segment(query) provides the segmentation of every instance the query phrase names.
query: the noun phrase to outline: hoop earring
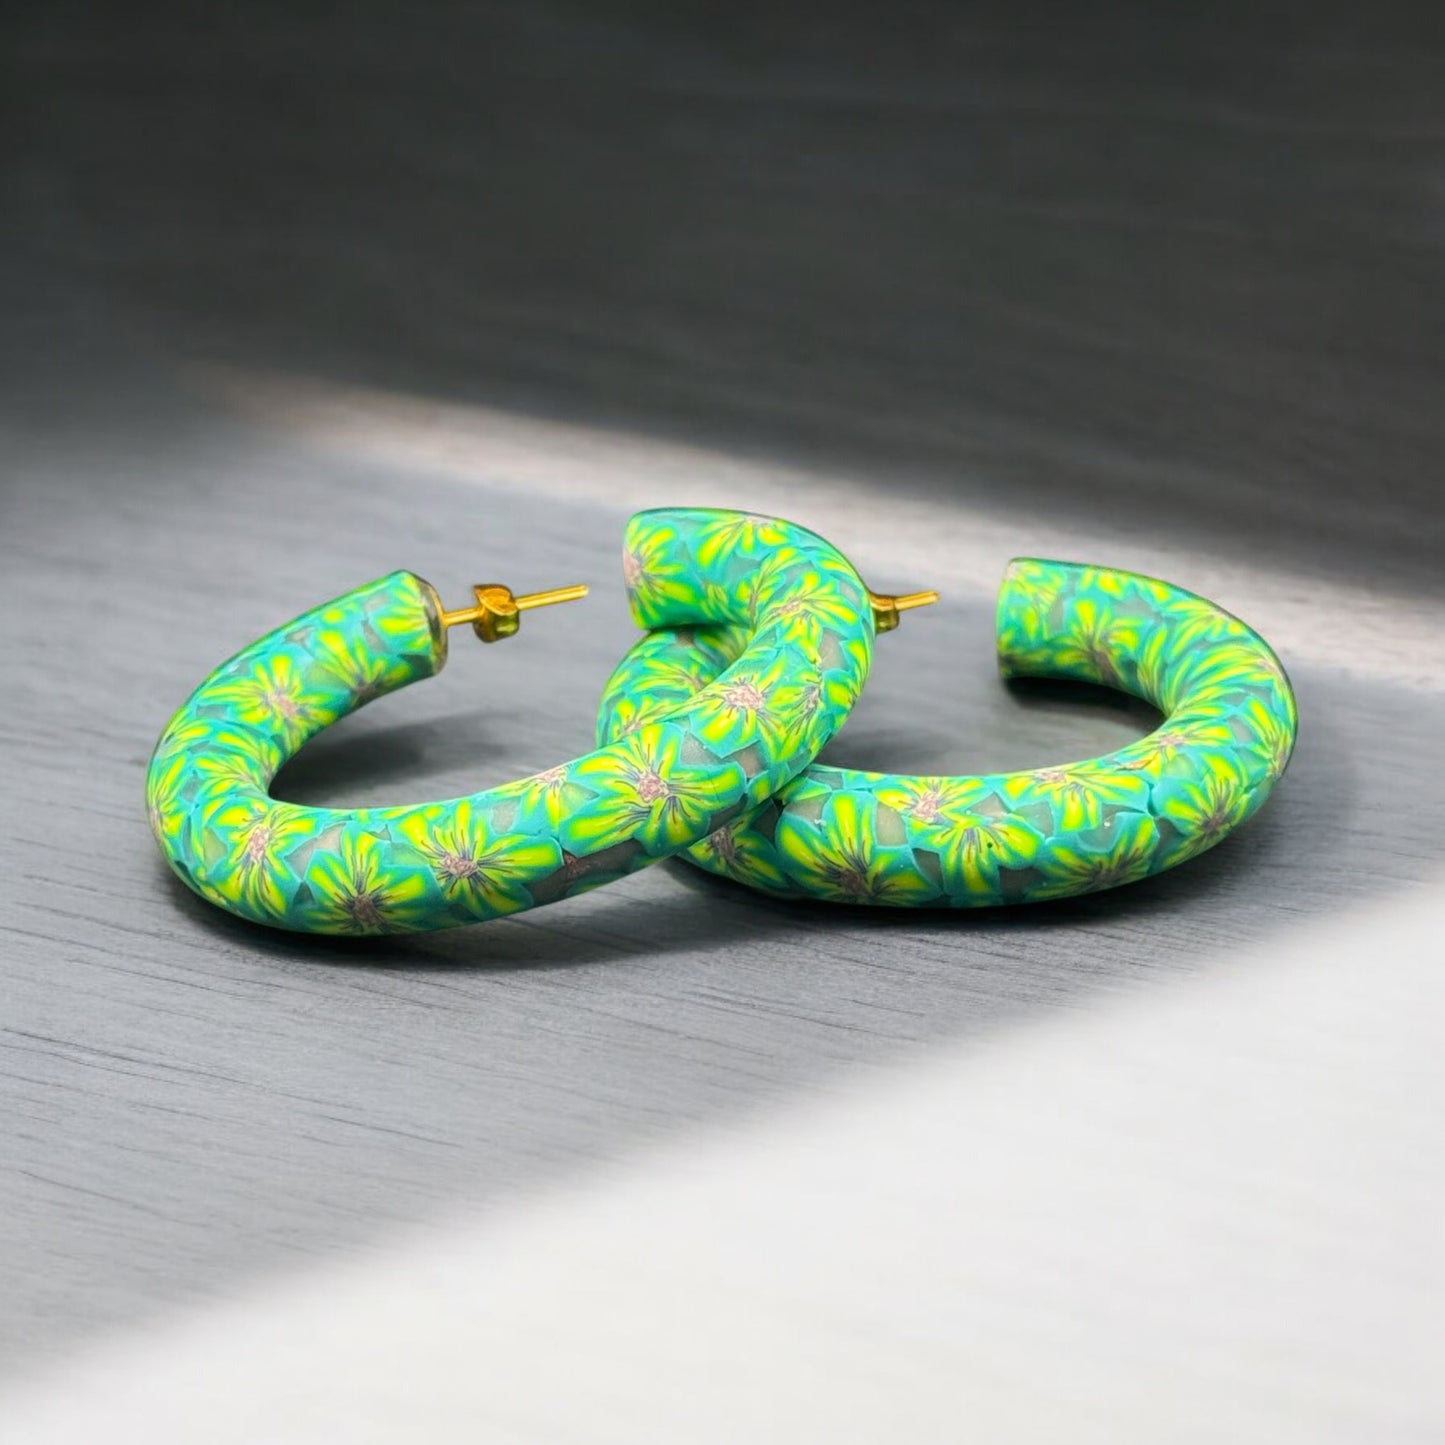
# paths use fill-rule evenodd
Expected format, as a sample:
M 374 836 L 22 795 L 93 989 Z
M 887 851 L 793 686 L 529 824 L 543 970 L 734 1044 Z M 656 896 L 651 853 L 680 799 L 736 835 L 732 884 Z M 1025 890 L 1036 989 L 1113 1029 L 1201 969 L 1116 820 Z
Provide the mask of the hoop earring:
M 250 921 L 309 933 L 370 934 L 432 930 L 505 915 L 597 886 L 686 847 L 759 804 L 807 765 L 846 717 L 867 675 L 876 620 L 870 594 L 850 564 L 822 538 L 788 522 L 721 511 L 687 509 L 643 512 L 627 528 L 625 571 L 632 609 L 643 627 L 729 624 L 738 644 L 729 662 L 673 709 L 591 754 L 529 778 L 462 798 L 418 806 L 342 809 L 304 807 L 272 799 L 268 788 L 277 771 L 310 737 L 367 702 L 435 673 L 446 661 L 448 628 L 468 622 L 484 643 L 515 635 L 523 610 L 585 596 L 583 586 L 520 597 L 501 585 L 477 586 L 474 606 L 447 612 L 430 584 L 401 570 L 309 611 L 241 651 L 202 683 L 161 735 L 148 770 L 147 797 L 151 826 L 167 862 L 186 884 L 209 902 Z
M 1028 771 L 957 777 L 906 776 L 814 764 L 761 809 L 715 833 L 682 856 L 699 867 L 775 896 L 899 907 L 975 907 L 1069 897 L 1137 881 L 1186 861 L 1223 840 L 1263 804 L 1287 765 L 1298 730 L 1293 691 L 1277 656 L 1253 629 L 1209 601 L 1167 583 L 1129 572 L 1035 559 L 1017 559 L 1009 565 L 1000 593 L 997 617 L 999 664 L 1003 676 L 1073 679 L 1111 686 L 1141 697 L 1167 715 L 1162 727 L 1138 742 L 1102 758 Z M 598 736 L 616 737 L 678 701 L 677 679 L 700 687 L 737 652 L 737 629 L 721 627 L 690 633 L 661 630 L 642 640 L 617 668 L 604 693 Z

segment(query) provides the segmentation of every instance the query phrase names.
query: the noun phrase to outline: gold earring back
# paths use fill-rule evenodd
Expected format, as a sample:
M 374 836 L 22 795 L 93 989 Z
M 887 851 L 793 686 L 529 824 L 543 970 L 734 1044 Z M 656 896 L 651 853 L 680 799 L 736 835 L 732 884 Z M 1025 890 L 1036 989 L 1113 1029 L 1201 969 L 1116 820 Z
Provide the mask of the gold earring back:
M 515 635 L 520 626 L 520 613 L 531 609 L 586 598 L 590 589 L 585 583 L 517 596 L 504 584 L 474 584 L 473 591 L 475 600 L 472 606 L 440 613 L 442 624 L 447 628 L 470 622 L 475 635 L 483 642 L 490 643 Z

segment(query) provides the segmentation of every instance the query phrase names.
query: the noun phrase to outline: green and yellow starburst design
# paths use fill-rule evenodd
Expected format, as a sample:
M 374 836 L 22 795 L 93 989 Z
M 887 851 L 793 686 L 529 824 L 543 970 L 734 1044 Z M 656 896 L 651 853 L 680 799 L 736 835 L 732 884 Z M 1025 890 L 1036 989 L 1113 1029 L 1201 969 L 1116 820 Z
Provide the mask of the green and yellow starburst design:
M 694 850 L 697 856 L 708 859 L 710 871 L 756 890 L 777 895 L 796 893 L 781 867 L 771 840 L 749 821 L 725 826 L 707 837 Z
M 799 892 L 828 901 L 895 907 L 937 901 L 938 889 L 921 870 L 912 849 L 902 845 L 887 845 L 880 840 L 877 824 L 877 799 L 860 793 L 842 792 L 829 795 L 815 823 L 785 813 L 778 821 L 776 844 L 783 871 Z
M 312 691 L 324 694 L 339 694 L 349 709 L 381 696 L 389 690 L 388 681 L 396 662 L 385 653 L 376 651 L 367 636 L 346 628 L 326 628 L 318 631 L 312 643 L 317 664 L 307 673 L 307 682 Z M 369 625 L 375 618 L 368 618 Z
M 761 740 L 780 761 L 789 758 L 798 745 L 800 732 L 815 714 L 816 695 L 809 688 L 821 687 L 821 673 L 800 650 L 789 648 L 776 650 L 763 664 L 736 665 L 717 677 L 714 688 L 683 714 L 691 731 L 717 756 L 728 756 Z
M 360 829 L 342 832 L 336 843 L 314 854 L 304 876 L 304 886 L 310 896 L 302 914 L 317 932 L 363 936 L 414 931 L 424 923 L 432 906 L 428 878 L 421 868 L 400 866 L 389 856 L 386 838 Z
M 689 565 L 689 556 L 681 542 L 680 528 L 661 519 L 650 525 L 633 525 L 629 527 L 623 554 L 624 581 L 639 621 L 644 626 L 660 625 L 666 620 L 664 613 L 669 607 L 688 604 L 695 600 L 697 584 Z
M 1292 754 L 1297 728 L 1292 700 L 1290 708 L 1286 712 L 1274 700 L 1252 695 L 1239 709 L 1239 719 L 1248 739 L 1245 745 L 1246 756 L 1265 774 L 1271 784 L 1281 776 Z
M 1042 803 L 1052 812 L 1052 832 L 1078 832 L 1101 826 L 1109 809 L 1148 809 L 1149 783 L 1144 769 L 1120 768 L 1102 760 L 1074 764 L 1040 769 L 1010 779 L 1003 794 L 1015 812 Z
M 825 634 L 848 635 L 850 618 L 856 614 L 857 602 L 839 595 L 837 588 L 827 586 L 823 577 L 819 575 L 811 580 L 804 578 L 801 591 L 778 604 L 773 618 L 774 634 L 781 643 L 819 646 Z
M 993 895 L 1002 902 L 1000 870 L 1029 868 L 1045 842 L 1042 833 L 1021 818 L 1005 810 L 1000 796 L 979 780 L 942 777 L 888 778 L 872 787 L 875 796 L 905 819 L 912 848 L 937 855 L 951 875 L 965 880 L 971 896 Z
M 276 923 L 285 917 L 298 884 L 288 855 L 314 833 L 304 809 L 276 803 L 255 789 L 229 787 L 212 783 L 209 799 L 203 806 L 204 828 L 219 843 L 219 852 L 202 875 L 215 891 L 232 902 L 245 917 Z
M 593 794 L 585 811 L 564 820 L 559 833 L 567 852 L 587 855 L 633 839 L 651 853 L 665 855 L 711 832 L 713 820 L 737 801 L 745 777 L 740 766 L 685 761 L 688 734 L 678 727 L 662 723 L 629 735 L 616 745 L 573 766 L 572 778 Z
M 1143 623 L 1108 596 L 1076 596 L 1063 628 L 1049 641 L 1048 651 L 1054 675 L 1116 685 L 1121 679 L 1120 663 L 1138 648 Z
M 695 545 L 696 558 L 703 568 L 714 568 L 721 562 L 734 557 L 755 558 L 787 545 L 790 538 L 790 527 L 776 519 L 750 513 L 730 513 L 719 515 L 699 528 Z
M 289 653 L 279 652 L 251 660 L 209 686 L 207 703 L 224 710 L 230 718 L 268 732 L 284 746 L 295 747 L 338 717 L 326 696 L 308 688 L 302 665 Z
M 1076 840 L 1066 844 L 1056 843 L 1035 861 L 1043 880 L 1030 890 L 1030 899 L 1038 901 L 1075 896 L 1139 881 L 1154 871 L 1159 838 L 1156 820 L 1148 814 L 1121 812 L 1112 817 L 1108 825 L 1097 830 L 1097 841 Z
M 1168 846 L 1171 859 L 1181 861 L 1204 851 L 1226 838 L 1249 814 L 1251 799 L 1248 774 L 1238 759 L 1222 753 L 1197 760 L 1192 775 L 1166 777 L 1156 783 L 1153 798 L 1155 816 L 1172 829 L 1176 837 Z
M 473 918 L 499 916 L 523 910 L 535 903 L 529 885 L 558 870 L 564 861 L 556 837 L 493 831 L 484 814 L 465 798 L 452 804 L 438 805 L 398 820 L 393 829 L 431 869 L 436 884 L 451 903 L 463 905 Z

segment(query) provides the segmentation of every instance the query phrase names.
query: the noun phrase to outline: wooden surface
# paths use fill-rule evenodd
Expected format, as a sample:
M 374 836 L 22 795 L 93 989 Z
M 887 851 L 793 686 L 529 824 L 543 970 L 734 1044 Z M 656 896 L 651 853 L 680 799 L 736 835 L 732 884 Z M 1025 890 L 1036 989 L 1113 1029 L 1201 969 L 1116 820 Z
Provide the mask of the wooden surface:
M 1445 1415 L 1438 1342 L 1445 1330 L 1445 1254 L 1439 1250 L 1439 1127 L 1445 1084 L 1438 1062 L 1445 993 L 1438 980 L 1438 890 L 1327 917 L 1204 969 L 873 1068 L 734 1120 L 691 1130 L 503 1206 L 461 1207 L 424 1227 L 389 1230 L 365 1253 L 314 1259 L 240 1285 L 206 1308 L 138 1322 L 0 1398 L 0 1441 L 22 1445 L 78 1441 L 387 1445 L 400 1438 L 459 1445 L 485 1438 L 525 1445 L 764 1441 L 867 1445 L 882 1441 L 1131 1442 L 1432 1445 Z
M 768 25 L 530 6 L 199 21 L 57 4 L 10 22 L 0 293 L 0 594 L 6 619 L 0 869 L 0 1364 L 14 1372 L 186 1303 L 324 1259 L 455 1206 L 497 1204 L 719 1121 L 750 1116 L 933 1046 L 955 1050 L 1218 960 L 1425 879 L 1441 860 L 1444 290 L 1441 286 L 1445 47 L 1404 12 L 1170 21 L 1144 9 L 1088 22 L 906 10 L 885 28 L 820 9 Z M 1086 902 L 972 918 L 892 917 L 772 905 L 669 864 L 561 907 L 434 938 L 353 947 L 259 932 L 205 908 L 164 873 L 140 814 L 146 755 L 172 708 L 229 651 L 317 600 L 403 564 L 457 596 L 484 574 L 524 587 L 590 580 L 588 604 L 532 619 L 507 647 L 457 650 L 444 676 L 339 725 L 284 773 L 279 791 L 299 801 L 400 801 L 450 794 L 549 765 L 588 747 L 598 689 L 630 638 L 616 552 L 627 513 L 662 500 L 770 505 L 826 532 L 884 587 L 942 586 L 948 603 L 887 639 L 865 700 L 830 760 L 968 772 L 1090 754 L 1146 730 L 1149 714 L 1099 696 L 1000 688 L 990 666 L 991 588 L 1010 552 L 1064 552 L 1157 571 L 1211 593 L 1278 641 L 1301 697 L 1302 743 L 1275 802 L 1228 846 L 1161 880 Z M 1361 1230 L 1399 1184 L 1386 1176 L 1360 1191 Z

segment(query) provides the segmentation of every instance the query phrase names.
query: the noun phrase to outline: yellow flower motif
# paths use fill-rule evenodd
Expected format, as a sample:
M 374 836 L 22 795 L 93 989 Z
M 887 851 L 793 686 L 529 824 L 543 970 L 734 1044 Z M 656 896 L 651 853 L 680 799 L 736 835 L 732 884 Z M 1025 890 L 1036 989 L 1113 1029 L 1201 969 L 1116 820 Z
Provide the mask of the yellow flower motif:
M 1194 856 L 1212 846 L 1236 827 L 1249 814 L 1251 799 L 1249 780 L 1238 764 L 1221 756 L 1208 759 L 1201 774 L 1192 777 L 1167 778 L 1155 787 L 1154 798 L 1156 815 L 1174 827 L 1179 839 L 1170 849 L 1171 862 Z
M 746 780 L 740 766 L 698 765 L 683 761 L 685 734 L 675 727 L 662 724 L 635 733 L 572 766 L 572 778 L 596 794 L 584 810 L 561 821 L 561 845 L 571 854 L 585 854 L 634 839 L 652 852 L 672 851 L 705 837 L 713 816 L 742 797 Z
M 748 615 L 746 600 L 739 596 L 739 588 L 731 588 L 715 582 L 707 582 L 702 588 L 695 609 L 697 617 L 709 619 L 698 631 L 707 631 L 714 627 L 725 627 L 744 622 Z M 742 647 L 747 645 L 748 638 L 744 636 Z
M 1117 685 L 1122 677 L 1121 662 L 1138 650 L 1143 623 L 1136 617 L 1121 615 L 1091 598 L 1081 596 L 1070 611 L 1064 632 L 1052 641 L 1051 651 L 1054 664 L 1059 671 L 1102 683 Z
M 676 702 L 665 697 L 649 697 L 640 699 L 626 691 L 605 700 L 604 708 L 599 717 L 597 740 L 599 746 L 605 746 L 616 736 L 627 736 L 655 723 L 665 720 L 676 708 Z
M 808 564 L 808 558 L 795 544 L 776 546 L 754 571 L 748 574 L 743 587 L 749 620 L 755 625 L 778 600 L 785 598 L 791 589 L 800 570 Z
M 786 529 L 778 520 L 758 515 L 737 513 L 723 515 L 699 528 L 695 545 L 697 560 L 703 567 L 712 568 L 731 554 L 754 555 L 782 545 L 787 539 Z
M 799 643 L 816 648 L 824 631 L 846 634 L 856 625 L 858 608 L 820 573 L 814 571 L 795 579 L 793 591 L 782 602 L 767 604 L 764 616 L 761 607 L 759 619 L 770 625 L 776 638 L 783 643 Z
M 1184 756 L 1192 740 L 1187 732 L 1169 724 L 1157 730 L 1139 742 L 1120 750 L 1113 758 L 1117 766 L 1124 769 L 1145 772 L 1154 772 Z
M 1288 684 L 1270 651 L 1250 629 L 1215 606 L 1154 579 L 1118 571 L 1023 559 L 1012 564 L 999 603 L 999 654 L 1005 672 L 1103 681 L 1147 697 L 1170 716 L 1154 733 L 1106 758 L 979 780 L 840 773 L 815 765 L 795 780 L 775 727 L 775 699 L 750 663 L 732 692 L 668 717 L 726 757 L 728 748 L 761 782 L 784 788 L 776 833 L 761 823 L 732 823 L 691 850 L 691 858 L 714 871 L 778 893 L 773 865 L 781 863 L 792 892 L 828 898 L 877 900 L 891 889 L 899 902 L 995 903 L 1021 896 L 1053 897 L 1111 886 L 1169 865 L 1232 829 L 1263 799 L 1288 757 L 1296 723 Z M 799 688 L 795 706 L 800 720 L 847 707 L 866 668 L 868 639 L 848 610 L 848 589 L 859 585 L 844 564 L 816 562 L 807 549 L 784 543 L 751 576 L 755 620 L 804 647 L 819 637 L 826 646 L 819 675 Z M 606 704 L 614 720 L 630 705 L 630 727 L 655 716 L 626 686 Z M 811 571 L 826 574 L 827 618 L 809 616 Z M 751 736 L 770 744 L 760 777 L 745 742 Z M 672 679 L 659 669 L 651 698 L 675 697 Z M 840 650 L 832 649 L 833 623 L 838 623 Z M 917 882 L 898 868 L 909 859 Z
M 204 879 L 218 892 L 248 916 L 259 921 L 277 921 L 285 917 L 297 881 L 285 855 L 314 833 L 314 822 L 305 810 L 277 803 L 256 792 L 232 792 L 205 813 L 205 828 L 221 840 L 226 853 L 207 865 Z
M 432 658 L 437 636 L 429 610 L 434 604 L 416 577 L 404 572 L 380 580 L 375 586 L 375 593 L 367 608 L 366 625 L 383 641 L 380 650 L 396 658 L 406 654 Z
M 690 575 L 691 566 L 682 546 L 676 526 L 660 524 L 644 513 L 629 523 L 623 557 L 624 579 L 640 624 L 647 629 L 661 624 L 670 603 L 696 602 L 698 594 Z
M 1142 813 L 1120 813 L 1111 821 L 1106 838 L 1098 847 L 1075 846 L 1055 842 L 1039 855 L 1038 864 L 1044 879 L 1029 890 L 1029 899 L 1042 900 L 1074 896 L 1138 881 L 1154 871 L 1159 838 L 1154 818 Z
M 711 834 L 686 854 L 714 872 L 749 887 L 775 895 L 787 896 L 796 893 L 780 864 L 774 847 L 748 819 L 725 827 Z
M 1251 630 L 1238 619 L 1213 602 L 1181 589 L 1170 589 L 1173 594 L 1163 612 L 1172 643 L 1183 652 L 1194 650 L 1201 644 L 1230 641 L 1250 643 L 1253 638 Z
M 1181 595 L 1179 590 L 1167 584 L 1140 574 L 1104 567 L 1087 566 L 1080 569 L 1078 585 L 1080 592 L 1092 592 L 1121 601 L 1127 598 L 1145 603 L 1152 609 L 1171 604 L 1173 600 Z
M 1136 653 L 1136 674 L 1139 695 L 1165 714 L 1172 713 L 1181 689 L 1178 684 L 1179 660 L 1171 644 L 1171 637 L 1168 627 L 1156 627 L 1145 637 Z
M 1283 676 L 1276 662 L 1253 640 L 1243 638 L 1235 641 L 1196 643 L 1179 662 L 1179 685 L 1202 703 L 1244 688 L 1271 689 L 1283 694 L 1285 690 Z
M 291 754 L 292 749 L 279 744 L 269 731 L 235 722 L 223 722 L 210 717 L 197 718 L 187 711 L 177 716 L 162 737 L 155 752 L 156 763 L 168 763 L 184 755 L 191 757 L 197 767 L 215 751 L 230 754 L 230 765 L 237 768 L 246 767 L 248 778 L 259 786 L 264 785 Z
M 855 704 L 861 691 L 860 675 L 831 670 L 820 675 L 815 675 L 802 681 L 798 691 L 798 709 L 802 718 L 808 722 L 825 709 L 835 715 L 849 711 Z
M 998 624 L 999 652 L 1005 658 L 1024 657 L 1045 643 L 1050 633 L 1050 615 L 1063 594 L 1065 585 L 1058 564 L 1019 558 L 1009 563 L 1000 591 Z M 1018 665 L 1019 673 L 1024 673 L 1023 665 Z
M 361 630 L 374 634 L 377 643 L 376 650 L 397 659 L 406 653 L 431 658 L 436 639 L 430 608 L 434 604 L 418 578 L 405 571 L 397 571 L 354 591 L 332 605 L 318 609 L 305 617 L 306 624 L 327 633 Z
M 918 827 L 936 826 L 950 810 L 962 815 L 987 797 L 991 790 L 982 780 L 936 776 L 878 775 L 886 780 L 874 785 L 873 791 L 880 801 Z
M 920 871 L 909 848 L 881 844 L 876 831 L 876 800 L 851 792 L 839 792 L 828 797 L 816 825 L 798 818 L 785 807 L 778 824 L 775 844 L 788 874 L 810 896 L 838 902 L 892 906 L 915 904 L 937 897 L 938 888 Z
M 1241 721 L 1253 736 L 1253 741 L 1245 750 L 1260 763 L 1267 778 L 1272 782 L 1282 774 L 1292 754 L 1296 736 L 1293 711 L 1286 715 L 1279 705 L 1272 707 L 1259 698 L 1250 698 L 1241 709 L 1239 714 Z
M 181 797 L 182 791 L 190 781 L 192 761 L 184 752 L 177 752 L 167 760 L 158 759 L 152 763 L 147 780 L 147 816 L 155 839 L 168 858 L 172 856 L 174 848 L 180 841 L 188 820 L 188 811 Z
M 404 678 L 395 676 L 399 670 L 396 659 L 384 651 L 373 648 L 363 635 L 352 630 L 326 629 L 318 633 L 313 644 L 318 663 L 307 679 L 325 693 L 342 693 L 341 705 L 348 711 L 361 706 L 383 694 Z
M 197 700 L 203 705 L 220 705 L 235 720 L 276 733 L 284 739 L 288 751 L 292 750 L 316 731 L 336 720 L 337 712 L 326 700 L 308 692 L 299 669 L 288 652 L 278 652 L 256 660 L 248 670 L 219 680 L 204 689 L 204 696 Z
M 1211 715 L 1207 709 L 1187 714 L 1175 714 L 1165 725 L 1143 739 L 1118 751 L 1112 758 L 1114 765 L 1122 769 L 1153 773 L 1177 766 L 1192 756 L 1222 749 L 1229 750 L 1237 746 L 1237 739 L 1225 715 Z
M 530 886 L 562 866 L 561 850 L 553 838 L 518 833 L 492 834 L 482 814 L 466 799 L 405 817 L 395 825 L 395 832 L 426 861 L 444 895 L 478 917 L 502 916 L 531 906 Z
M 722 674 L 708 691 L 674 720 L 684 724 L 714 752 L 723 757 L 760 741 L 772 754 L 791 754 L 808 719 L 804 704 L 814 700 L 810 687 L 821 689 L 822 677 L 801 655 L 790 651 L 775 653 L 769 662 L 755 666 L 737 665 Z
M 1000 785 L 1012 809 L 1016 810 L 1040 802 L 1047 803 L 1053 811 L 1055 830 L 1072 832 L 1097 827 L 1103 822 L 1105 808 L 1148 810 L 1148 783 L 1136 773 L 1119 771 L 1092 762 L 1037 770 L 1031 773 L 1013 775 Z
M 306 912 L 308 927 L 323 933 L 369 935 L 411 930 L 423 926 L 431 910 L 427 878 L 419 869 L 387 866 L 382 840 L 354 824 L 344 829 L 336 846 L 314 853 L 304 878 L 314 897 Z
M 938 854 L 945 869 L 944 888 L 953 898 L 964 894 L 975 901 L 998 896 L 1000 868 L 1020 869 L 1030 865 L 1044 842 L 1042 835 L 1019 816 L 999 810 L 994 784 L 986 780 L 938 777 L 895 778 L 874 788 L 875 795 L 912 825 L 912 845 Z
M 566 819 L 590 801 L 593 793 L 576 779 L 571 765 L 564 764 L 492 790 L 491 798 L 497 804 L 512 803 L 515 808 L 514 831 L 530 833 L 545 832 L 556 833 Z

